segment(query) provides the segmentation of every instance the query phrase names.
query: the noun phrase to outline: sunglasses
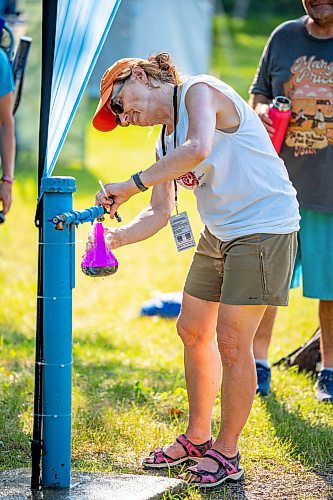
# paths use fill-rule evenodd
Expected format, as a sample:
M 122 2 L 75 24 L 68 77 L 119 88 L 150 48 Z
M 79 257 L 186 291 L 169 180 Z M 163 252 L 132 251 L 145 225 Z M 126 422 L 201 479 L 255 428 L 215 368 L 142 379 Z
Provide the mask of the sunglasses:
M 110 107 L 111 111 L 116 115 L 117 124 L 119 119 L 118 115 L 122 114 L 124 111 L 122 104 L 119 102 L 114 102 L 115 97 L 116 97 L 124 86 L 126 81 L 127 80 L 123 81 L 114 94 L 111 96 L 110 101 Z

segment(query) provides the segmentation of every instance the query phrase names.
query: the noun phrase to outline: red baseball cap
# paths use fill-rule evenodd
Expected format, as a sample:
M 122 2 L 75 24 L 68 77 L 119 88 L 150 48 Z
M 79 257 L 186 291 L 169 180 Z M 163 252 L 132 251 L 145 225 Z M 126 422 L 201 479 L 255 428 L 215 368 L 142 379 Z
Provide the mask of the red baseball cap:
M 142 59 L 132 58 L 125 58 L 117 61 L 110 67 L 105 72 L 101 80 L 100 87 L 100 100 L 92 121 L 93 127 L 100 131 L 105 132 L 113 130 L 117 126 L 116 115 L 111 110 L 108 104 L 110 98 L 112 94 L 114 83 L 125 69 L 134 67 Z

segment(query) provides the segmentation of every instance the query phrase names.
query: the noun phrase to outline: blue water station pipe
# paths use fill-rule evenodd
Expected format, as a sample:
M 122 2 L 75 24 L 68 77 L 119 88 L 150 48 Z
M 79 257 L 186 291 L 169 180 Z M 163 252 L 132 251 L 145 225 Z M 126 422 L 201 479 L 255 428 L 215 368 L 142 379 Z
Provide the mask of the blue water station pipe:
M 72 194 L 76 189 L 75 179 L 68 177 L 44 177 L 41 186 L 44 196 L 44 215 L 43 219 L 44 247 L 43 272 L 44 281 L 43 314 L 44 347 L 43 374 L 43 445 L 42 468 L 42 488 L 64 488 L 70 486 L 71 428 L 71 395 L 72 363 L 72 290 L 75 286 L 74 267 L 75 237 L 74 226 L 69 226 L 63 231 L 55 231 L 52 221 L 53 216 L 63 210 L 68 211 L 72 210 Z
M 44 236 L 43 245 L 43 285 L 44 294 L 41 298 L 43 305 L 44 356 L 42 361 L 43 367 L 43 445 L 42 468 L 42 488 L 69 488 L 71 480 L 71 406 L 72 372 L 72 291 L 75 285 L 75 225 L 93 220 L 103 215 L 105 211 L 103 207 L 97 206 L 79 211 L 73 211 L 72 195 L 76 190 L 76 183 L 74 177 L 43 177 L 41 183 L 41 188 L 44 199 L 43 232 Z

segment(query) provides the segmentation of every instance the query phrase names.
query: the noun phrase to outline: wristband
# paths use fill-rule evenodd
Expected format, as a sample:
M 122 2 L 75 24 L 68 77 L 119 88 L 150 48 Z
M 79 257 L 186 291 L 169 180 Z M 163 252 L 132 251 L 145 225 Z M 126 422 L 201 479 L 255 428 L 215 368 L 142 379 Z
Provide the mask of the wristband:
M 14 182 L 14 178 L 9 176 L 4 175 L 3 177 L 2 175 L 1 181 L 3 182 L 7 182 L 11 184 L 15 183 Z
M 131 176 L 137 188 L 142 192 L 148 190 L 148 187 L 144 186 L 140 178 L 140 173 L 141 175 L 142 171 L 139 171 Z

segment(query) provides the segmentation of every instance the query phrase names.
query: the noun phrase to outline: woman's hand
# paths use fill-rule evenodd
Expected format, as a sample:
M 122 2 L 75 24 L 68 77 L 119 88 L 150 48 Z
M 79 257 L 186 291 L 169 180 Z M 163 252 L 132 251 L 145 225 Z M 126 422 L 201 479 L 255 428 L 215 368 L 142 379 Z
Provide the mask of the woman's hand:
M 111 250 L 112 250 L 119 247 L 123 245 L 123 242 L 121 236 L 121 230 L 117 229 L 104 228 L 104 237 L 106 246 Z M 93 230 L 91 230 L 88 235 L 86 245 L 86 251 L 88 251 L 92 248 L 94 241 L 94 234 Z
M 10 183 L 6 182 L 1 182 L 0 185 L 0 200 L 2 201 L 3 207 L 3 214 L 7 214 L 11 206 L 12 200 L 12 186 Z
M 96 204 L 102 205 L 110 210 L 110 218 L 114 219 L 115 212 L 118 210 L 119 206 L 126 202 L 130 197 L 139 192 L 139 190 L 132 179 L 128 181 L 116 183 L 109 183 L 105 185 L 105 189 L 107 193 L 108 197 L 106 197 L 103 191 L 99 191 L 96 195 Z
M 104 228 L 104 233 L 105 243 L 107 247 L 111 250 L 118 248 L 123 245 L 122 235 L 122 231 L 118 229 L 119 228 L 115 229 Z

